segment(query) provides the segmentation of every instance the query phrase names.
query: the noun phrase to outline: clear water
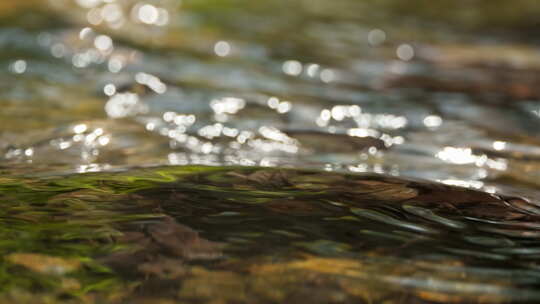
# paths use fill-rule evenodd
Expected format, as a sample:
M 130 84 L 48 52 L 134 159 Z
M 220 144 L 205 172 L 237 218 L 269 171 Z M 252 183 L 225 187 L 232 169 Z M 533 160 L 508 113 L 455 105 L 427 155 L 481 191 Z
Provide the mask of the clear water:
M 2 207 L 1 301 L 8 303 L 306 303 L 327 303 L 538 302 L 538 271 L 540 128 L 538 25 L 536 20 L 540 7 L 535 1 L 455 1 L 451 2 L 401 1 L 177 1 L 34 0 L 0 4 L 0 113 L 0 200 Z

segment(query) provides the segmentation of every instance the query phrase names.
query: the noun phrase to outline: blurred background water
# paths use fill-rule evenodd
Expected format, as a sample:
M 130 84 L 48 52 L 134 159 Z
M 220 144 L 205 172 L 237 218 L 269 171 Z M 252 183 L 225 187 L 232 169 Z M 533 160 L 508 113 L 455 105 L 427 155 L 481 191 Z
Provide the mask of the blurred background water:
M 1 66 L 1 163 L 15 170 L 73 171 L 77 172 L 96 171 L 119 166 L 169 164 L 226 164 L 307 167 L 412 176 L 495 191 L 514 185 L 534 191 L 538 183 L 540 112 L 538 70 L 540 59 L 536 36 L 538 5 L 533 1 L 520 1 L 518 6 L 504 1 L 445 1 L 441 3 L 389 1 L 268 1 L 260 4 L 237 1 L 110 1 L 88 0 L 69 1 L 55 0 L 2 4 L 0 38 Z
M 148 1 L 82 0 L 29 0 L 0 2 L 0 106 L 0 172 L 8 177 L 50 178 L 71 173 L 111 172 L 134 167 L 153 167 L 167 165 L 260 166 L 347 172 L 364 172 L 423 179 L 484 191 L 496 195 L 516 195 L 533 202 L 540 198 L 540 22 L 540 4 L 534 0 L 505 1 L 345 0 L 326 1 L 162 0 Z

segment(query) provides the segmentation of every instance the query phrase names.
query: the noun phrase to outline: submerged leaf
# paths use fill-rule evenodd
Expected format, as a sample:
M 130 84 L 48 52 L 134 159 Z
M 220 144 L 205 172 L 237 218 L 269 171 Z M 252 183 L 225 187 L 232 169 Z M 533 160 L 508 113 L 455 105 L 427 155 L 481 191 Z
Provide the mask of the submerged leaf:
M 158 245 L 162 246 L 177 256 L 191 260 L 198 259 L 214 259 L 219 258 L 222 254 L 220 248 L 220 244 L 216 243 L 200 238 L 198 233 L 190 228 L 177 223 L 170 217 L 165 217 L 164 220 L 159 223 L 151 225 L 148 230 L 152 238 Z

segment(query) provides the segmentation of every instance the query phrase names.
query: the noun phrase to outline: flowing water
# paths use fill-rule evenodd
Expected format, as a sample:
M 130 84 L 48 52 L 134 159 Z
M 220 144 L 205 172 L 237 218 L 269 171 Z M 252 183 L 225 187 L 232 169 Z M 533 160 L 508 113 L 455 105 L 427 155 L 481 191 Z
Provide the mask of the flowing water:
M 540 72 L 539 5 L 536 0 L 503 1 L 345 0 L 326 1 L 164 0 L 29 0 L 0 2 L 0 253 L 0 303 L 518 303 L 540 302 Z

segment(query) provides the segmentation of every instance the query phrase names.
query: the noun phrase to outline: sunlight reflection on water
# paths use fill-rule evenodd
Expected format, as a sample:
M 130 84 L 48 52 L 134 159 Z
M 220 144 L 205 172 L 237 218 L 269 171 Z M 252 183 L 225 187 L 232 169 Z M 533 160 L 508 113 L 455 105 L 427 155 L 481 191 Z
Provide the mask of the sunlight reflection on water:
M 118 121 L 112 125 L 124 126 L 126 118 L 139 125 L 140 129 L 129 127 L 130 141 L 117 134 L 116 127 L 104 128 L 96 121 L 75 122 L 73 131 L 54 136 L 45 130 L 32 136 L 36 140 L 16 141 L 4 152 L 4 159 L 11 162 L 47 162 L 41 151 L 56 150 L 71 156 L 53 161 L 74 165 L 106 165 L 115 166 L 172 163 L 204 163 L 310 167 L 373 172 L 422 177 L 475 188 L 501 176 L 529 181 L 533 178 L 518 173 L 524 166 L 521 160 L 537 156 L 537 137 L 516 133 L 539 126 L 538 120 L 519 120 L 527 115 L 521 111 L 507 112 L 502 108 L 477 106 L 475 115 L 466 114 L 468 105 L 476 103 L 476 93 L 466 87 L 444 88 L 444 79 L 452 76 L 452 64 L 477 77 L 479 87 L 489 78 L 489 70 L 466 65 L 468 61 L 483 61 L 479 55 L 476 59 L 464 47 L 448 55 L 445 43 L 408 39 L 387 21 L 323 24 L 314 16 L 306 25 L 297 25 L 310 39 L 291 34 L 283 37 L 286 41 L 272 40 L 272 31 L 289 18 L 288 14 L 267 20 L 260 28 L 245 28 L 236 32 L 229 29 L 252 21 L 220 19 L 218 28 L 204 24 L 193 4 L 164 0 L 155 2 L 83 0 L 69 1 L 51 0 L 51 8 L 57 15 L 68 15 L 73 25 L 61 30 L 43 29 L 36 39 L 52 57 L 60 58 L 62 73 L 76 77 L 87 84 L 86 89 L 101 91 L 99 98 L 104 105 L 101 112 Z M 35 77 L 40 63 L 22 58 L 11 61 L 8 70 L 23 77 Z M 463 101 L 446 101 L 438 95 L 454 89 L 465 90 Z M 537 56 L 525 49 L 510 54 L 532 64 Z M 134 159 L 110 156 L 129 146 Z M 103 135 L 93 135 L 77 128 L 83 125 L 90 129 L 103 130 Z M 509 88 L 508 94 L 529 94 L 526 88 Z M 156 149 L 137 151 L 146 140 Z M 433 85 L 423 78 L 426 74 L 435 77 Z M 512 119 L 511 129 L 500 128 Z M 490 60 L 506 60 L 511 57 L 500 56 Z M 258 33 L 261 37 L 254 40 L 251 33 Z M 306 12 L 318 7 L 302 7 Z M 74 66 L 74 71 L 67 69 L 66 64 Z M 159 50 L 170 50 L 160 56 Z M 54 119 L 47 126 L 58 124 Z M 476 119 L 487 119 L 479 124 Z M 537 167 L 537 162 L 526 165 Z M 298 50 L 296 44 L 305 46 Z

